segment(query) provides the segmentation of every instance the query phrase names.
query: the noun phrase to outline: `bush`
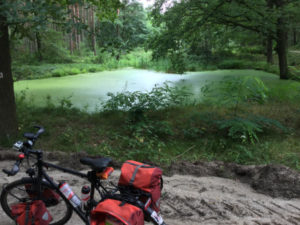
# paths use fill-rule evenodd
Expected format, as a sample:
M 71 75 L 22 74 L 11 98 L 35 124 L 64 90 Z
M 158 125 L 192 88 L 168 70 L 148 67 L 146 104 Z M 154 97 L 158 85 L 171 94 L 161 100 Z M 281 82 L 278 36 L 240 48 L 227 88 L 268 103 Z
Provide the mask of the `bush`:
M 88 69 L 88 73 L 89 72 L 93 73 L 97 71 L 97 68 L 93 67 L 92 67 Z
M 57 69 L 53 71 L 52 72 L 52 77 L 61 77 L 66 75 L 65 71 L 62 69 Z
M 288 131 L 289 130 L 285 127 L 279 122 L 278 121 L 267 118 L 260 116 L 256 116 L 240 117 L 236 116 L 231 118 L 223 120 L 216 121 L 217 128 L 221 131 L 225 131 L 226 135 L 231 138 L 235 140 L 240 140 L 241 142 L 245 142 L 250 141 L 253 145 L 255 141 L 259 141 L 258 134 L 261 133 L 266 133 L 266 130 L 275 129 L 279 129 L 284 132 Z
M 139 91 L 133 92 L 126 92 L 114 94 L 110 93 L 106 94 L 111 98 L 104 103 L 103 102 L 103 107 L 104 111 L 132 111 L 136 112 L 150 110 L 156 110 L 168 107 L 173 106 L 184 104 L 191 95 L 191 94 L 185 87 L 181 88 L 169 86 L 167 82 L 161 87 L 157 85 L 149 92 L 144 93 Z
M 172 51 L 169 55 L 171 62 L 171 67 L 169 72 L 175 72 L 173 73 L 183 74 L 186 70 L 186 66 L 184 53 L 183 52 L 178 50 L 179 51 Z
M 217 66 L 219 69 L 246 69 L 251 68 L 251 67 L 247 61 L 242 60 L 238 60 L 234 59 L 236 60 L 225 60 L 219 63 Z
M 206 98 L 206 101 L 215 105 L 228 108 L 232 110 L 232 115 L 227 118 L 217 120 L 215 124 L 218 130 L 225 133 L 226 136 L 232 139 L 240 140 L 244 142 L 249 141 L 252 143 L 259 140 L 258 134 L 264 132 L 268 129 L 278 128 L 283 131 L 287 130 L 278 121 L 259 116 L 255 117 L 247 115 L 244 115 L 244 111 L 242 110 L 242 106 L 246 107 L 252 104 L 261 104 L 265 103 L 268 97 L 268 90 L 262 81 L 256 77 L 226 77 L 216 85 L 210 84 L 203 87 L 202 91 Z
M 221 81 L 217 83 L 215 82 L 211 82 L 201 88 L 201 90 L 204 96 L 204 100 L 218 105 L 227 107 L 234 108 L 236 112 L 239 107 L 244 104 L 258 103 L 262 104 L 267 100 L 268 94 L 268 88 L 264 84 L 260 78 L 252 76 L 242 77 L 237 77 L 225 76 Z
M 72 68 L 72 69 L 68 71 L 69 76 L 70 75 L 74 75 L 79 74 L 81 73 L 80 69 L 76 68 Z

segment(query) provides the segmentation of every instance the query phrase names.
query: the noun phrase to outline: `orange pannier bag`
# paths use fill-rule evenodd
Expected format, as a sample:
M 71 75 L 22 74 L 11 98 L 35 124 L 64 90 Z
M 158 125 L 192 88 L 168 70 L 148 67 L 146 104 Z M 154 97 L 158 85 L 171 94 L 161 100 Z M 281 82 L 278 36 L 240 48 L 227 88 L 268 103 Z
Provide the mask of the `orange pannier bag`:
M 118 185 L 122 187 L 123 186 L 131 186 L 137 189 L 139 189 L 151 195 L 151 208 L 158 212 L 159 212 L 160 208 L 160 201 L 162 185 L 162 171 L 160 168 L 152 166 L 131 160 L 127 160 L 121 167 L 121 173 Z
M 90 224 L 93 225 L 144 225 L 144 216 L 143 211 L 139 208 L 133 205 L 127 203 L 123 203 L 120 201 L 112 199 L 107 199 L 102 202 L 100 202 L 97 206 L 91 213 L 91 217 Z
M 39 200 L 35 200 L 35 201 L 28 203 L 24 202 L 15 204 L 16 205 L 12 205 L 11 214 L 14 218 L 17 225 L 49 225 L 53 218 L 52 217 L 48 211 L 43 201 Z

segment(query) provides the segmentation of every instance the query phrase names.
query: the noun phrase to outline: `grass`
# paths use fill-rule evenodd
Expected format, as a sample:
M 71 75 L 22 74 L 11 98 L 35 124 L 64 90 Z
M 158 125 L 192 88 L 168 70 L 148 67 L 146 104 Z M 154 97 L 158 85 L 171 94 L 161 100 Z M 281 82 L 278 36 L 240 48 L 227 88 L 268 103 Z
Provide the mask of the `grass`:
M 259 142 L 252 144 L 235 142 L 219 133 L 209 129 L 208 123 L 198 122 L 193 119 L 193 114 L 204 114 L 199 105 L 194 107 L 175 109 L 170 109 L 153 113 L 148 116 L 153 118 L 151 124 L 157 124 L 155 129 L 162 124 L 166 124 L 165 129 L 153 134 L 157 138 L 150 138 L 149 135 L 140 133 L 140 136 L 131 131 L 127 113 L 100 113 L 88 114 L 74 109 L 54 108 L 35 108 L 19 113 L 20 119 L 20 133 L 27 131 L 33 124 L 41 124 L 46 127 L 47 132 L 39 142 L 38 147 L 47 150 L 58 150 L 68 152 L 74 152 L 85 151 L 93 155 L 111 156 L 118 161 L 122 161 L 126 159 L 133 159 L 143 161 L 151 161 L 157 164 L 169 164 L 173 159 L 193 161 L 202 160 L 220 160 L 245 164 L 279 163 L 300 170 L 299 160 L 300 152 L 300 147 L 299 128 L 300 122 L 297 118 L 297 114 L 288 108 L 281 108 L 281 114 L 276 114 L 276 118 L 286 122 L 286 126 L 293 125 L 293 131 L 286 135 L 280 131 L 267 133 L 261 137 Z M 181 154 L 191 147 L 194 147 L 185 154 Z M 208 108 L 204 111 L 212 113 L 212 109 Z M 189 112 L 190 115 L 183 114 L 182 111 Z M 286 120 L 295 121 L 294 124 Z M 272 112 L 266 112 L 268 115 Z M 288 110 L 289 114 L 285 114 Z
M 131 112 L 124 112 L 116 111 L 87 113 L 74 107 L 69 99 L 62 99 L 55 106 L 50 97 L 47 102 L 46 106 L 37 106 L 22 99 L 22 95 L 18 97 L 18 104 L 19 130 L 21 134 L 37 123 L 43 125 L 47 131 L 38 143 L 37 147 L 47 150 L 58 150 L 68 152 L 74 152 L 85 151 L 93 155 L 110 156 L 119 161 L 130 159 L 153 162 L 162 166 L 169 165 L 172 161 L 181 160 L 195 161 L 202 160 L 219 160 L 244 164 L 259 164 L 270 163 L 283 164 L 300 171 L 300 137 L 299 100 L 299 83 L 290 81 L 283 81 L 272 79 L 268 81 L 269 90 L 267 103 L 261 104 L 245 104 L 238 108 L 239 116 L 261 116 L 281 123 L 287 131 L 272 127 L 264 129 L 260 132 L 257 141 L 250 141 L 242 139 L 234 139 L 228 135 L 228 129 L 221 129 L 216 125 L 216 121 L 223 121 L 231 115 L 236 114 L 232 109 L 202 103 L 185 106 L 180 106 L 157 110 L 147 110 L 142 121 L 135 121 Z M 32 79 L 50 77 L 55 77 L 120 68 L 129 66 L 137 68 L 170 71 L 170 62 L 167 58 L 155 62 L 151 61 L 150 53 L 137 50 L 127 55 L 123 55 L 119 61 L 111 57 L 101 56 L 88 58 L 81 62 L 66 64 L 51 64 L 14 66 L 14 73 L 15 79 Z M 220 68 L 242 69 L 253 68 L 278 73 L 277 66 L 269 65 L 259 60 L 250 63 L 250 59 L 242 59 L 238 58 L 219 62 L 211 66 L 205 64 L 205 68 L 215 69 Z M 298 57 L 293 57 L 294 61 L 290 68 L 298 77 L 299 66 Z M 198 70 L 202 68 L 202 63 L 194 61 L 188 65 L 191 70 Z M 10 140 L 5 145 L 14 141 Z
M 14 80 L 22 80 L 26 79 L 30 80 L 31 79 L 38 79 L 54 77 L 64 77 L 62 76 L 81 74 L 91 72 L 96 72 L 106 70 L 104 69 L 107 69 L 100 65 L 95 64 L 77 63 L 72 63 L 68 64 L 51 64 L 29 65 L 13 65 L 13 70 Z
M 75 108 L 68 99 L 62 99 L 60 106 L 54 106 L 50 98 L 45 107 L 39 107 L 25 101 L 26 96 L 19 96 L 17 100 L 19 125 L 19 133 L 28 132 L 33 125 L 40 124 L 46 128 L 46 132 L 38 142 L 37 147 L 49 151 L 56 150 L 68 152 L 76 152 L 85 151 L 92 155 L 109 156 L 120 162 L 129 159 L 152 162 L 162 166 L 168 166 L 172 161 L 183 160 L 191 161 L 206 160 L 219 160 L 244 164 L 261 164 L 270 163 L 283 164 L 292 168 L 300 170 L 300 132 L 299 101 L 296 97 L 283 103 L 281 99 L 271 98 L 264 104 L 245 104 L 238 108 L 242 116 L 246 112 L 252 115 L 262 116 L 280 122 L 287 130 L 276 129 L 272 127 L 259 134 L 259 140 L 254 142 L 234 139 L 227 135 L 227 131 L 217 128 L 216 122 L 233 114 L 232 109 L 203 104 L 180 106 L 172 106 L 168 108 L 157 110 L 147 109 L 142 120 L 137 120 L 133 116 L 135 112 L 110 111 L 95 112 L 90 114 Z
M 107 58 L 100 60 L 102 63 L 96 63 L 95 59 L 87 58 L 84 59 L 75 63 L 49 64 L 45 63 L 33 64 L 13 64 L 12 68 L 13 70 L 14 81 L 28 79 L 38 79 L 54 77 L 60 77 L 79 74 L 90 73 L 113 70 L 122 68 L 131 67 L 139 69 L 146 69 L 158 71 L 175 73 L 172 67 L 172 62 L 167 58 L 154 61 L 151 60 L 151 52 L 145 52 L 139 49 L 126 55 L 121 56 L 120 60 L 116 60 L 114 57 L 106 56 Z M 252 69 L 266 71 L 275 74 L 279 74 L 278 64 L 271 65 L 263 61 L 259 60 L 257 61 L 233 58 L 205 64 L 200 61 L 186 61 L 186 70 L 191 71 L 216 70 L 219 69 Z M 300 61 L 298 65 L 297 57 L 293 57 L 293 65 L 289 66 L 291 78 L 295 80 L 300 79 Z
M 131 67 L 144 69 L 149 68 L 149 65 L 157 65 L 151 61 L 151 52 L 145 52 L 142 50 L 138 49 L 126 55 L 121 56 L 120 60 L 117 60 L 109 54 L 101 53 L 97 56 L 92 56 L 80 58 L 75 61 L 77 62 L 69 63 L 55 63 L 49 64 L 45 63 L 31 64 L 26 64 L 14 63 L 12 67 L 13 76 L 15 81 L 19 80 L 30 79 L 40 79 L 54 77 L 61 77 L 65 76 L 72 75 L 97 72 L 118 69 L 118 68 Z

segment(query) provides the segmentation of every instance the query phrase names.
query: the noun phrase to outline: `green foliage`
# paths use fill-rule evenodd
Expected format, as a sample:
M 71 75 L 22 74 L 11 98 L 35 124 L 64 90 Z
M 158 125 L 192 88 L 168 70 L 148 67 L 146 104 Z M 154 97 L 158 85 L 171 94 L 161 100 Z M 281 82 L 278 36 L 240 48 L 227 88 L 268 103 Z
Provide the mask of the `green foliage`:
M 199 138 L 200 135 L 204 134 L 204 131 L 201 129 L 197 127 L 190 127 L 188 128 L 183 130 L 183 134 L 185 138 L 189 139 L 193 139 L 191 140 Z
M 66 109 L 71 109 L 73 105 L 71 101 L 72 96 L 70 96 L 66 98 L 62 98 L 60 101 L 60 108 L 65 110 Z
M 235 117 L 223 120 L 216 121 L 217 128 L 221 131 L 225 131 L 227 136 L 231 138 L 242 142 L 243 143 L 249 141 L 253 144 L 259 141 L 258 133 L 266 133 L 268 129 L 269 130 L 274 129 L 278 129 L 283 132 L 287 132 L 289 130 L 279 122 L 276 120 L 271 119 L 260 116 L 250 116 L 245 118 L 239 117 Z
M 145 52 L 142 48 L 138 48 L 129 53 L 120 57 L 120 60 L 116 60 L 111 54 L 104 52 L 100 53 L 96 56 L 91 56 L 83 58 L 83 62 L 78 63 L 58 64 L 48 64 L 44 63 L 32 64 L 23 64 L 19 61 L 15 62 L 12 67 L 14 80 L 32 79 L 36 79 L 52 77 L 59 77 L 84 73 L 90 72 L 91 73 L 98 72 L 106 70 L 110 70 L 127 67 L 132 67 L 140 69 L 153 69 L 159 71 L 171 71 L 171 62 L 167 59 L 162 59 L 156 62 L 151 60 L 151 52 Z M 33 62 L 36 62 L 35 59 L 33 59 Z
M 62 36 L 60 32 L 50 30 L 42 34 L 41 39 L 42 45 L 41 54 L 42 52 L 43 61 L 47 63 L 69 63 L 73 62 L 73 61 L 69 52 L 66 48 L 65 45 L 65 41 Z
M 126 136 L 123 135 L 119 136 L 127 149 L 127 157 L 138 159 L 162 161 L 162 150 L 165 146 L 165 141 L 168 137 L 173 135 L 174 133 L 170 123 L 166 121 L 158 121 L 150 119 L 145 113 L 160 110 L 164 108 L 181 105 L 185 102 L 190 95 L 185 88 L 181 88 L 171 87 L 167 82 L 161 87 L 157 85 L 149 92 L 145 93 L 139 92 L 127 92 L 114 94 L 109 92 L 108 96 L 111 98 L 103 104 L 103 111 L 128 111 L 128 118 L 125 123 L 125 129 L 130 134 Z
M 218 128 L 221 130 L 227 130 L 227 134 L 230 138 L 235 139 L 241 140 L 245 142 L 245 141 L 250 140 L 252 144 L 253 143 L 258 140 L 257 133 L 261 133 L 263 131 L 261 126 L 259 124 L 255 123 L 252 121 L 247 119 L 235 117 L 236 118 L 221 121 L 217 121 Z
M 186 69 L 186 65 L 183 52 L 181 51 L 171 51 L 170 55 L 171 65 L 171 71 L 169 72 L 174 72 L 179 74 L 183 74 L 184 73 Z
M 174 88 L 165 82 L 163 86 L 154 85 L 156 86 L 149 92 L 144 93 L 139 91 L 133 92 L 126 92 L 114 94 L 115 93 L 108 93 L 109 98 L 103 105 L 103 109 L 106 111 L 116 111 L 120 110 L 125 111 L 134 111 L 138 112 L 139 111 L 156 110 L 168 107 L 184 104 L 191 95 L 191 93 L 185 87 L 181 88 L 175 86 Z
M 258 133 L 266 133 L 266 130 L 277 128 L 286 133 L 287 129 L 278 121 L 259 116 L 244 115 L 243 107 L 249 106 L 251 104 L 261 104 L 265 103 L 268 97 L 268 89 L 260 79 L 256 77 L 226 77 L 215 85 L 211 84 L 203 87 L 202 91 L 206 97 L 205 100 L 215 105 L 216 104 L 220 106 L 229 108 L 233 110 L 233 115 L 228 118 L 216 120 L 217 129 L 221 131 L 225 131 L 225 135 L 231 138 L 244 142 L 250 141 L 252 143 L 259 141 Z
M 250 63 L 250 62 L 243 60 L 225 60 L 221 62 L 216 66 L 220 69 L 248 69 L 252 67 Z
M 151 13 L 155 26 L 155 31 L 150 37 L 148 48 L 152 49 L 154 59 L 161 57 L 165 57 L 170 50 L 174 50 L 182 49 L 190 55 L 198 57 L 199 61 L 198 65 L 219 64 L 217 68 L 228 69 L 256 68 L 255 61 L 266 53 L 267 38 L 272 36 L 273 42 L 273 50 L 275 50 L 275 44 L 287 48 L 284 39 L 278 37 L 278 31 L 288 34 L 288 32 L 291 28 L 295 30 L 299 23 L 300 19 L 295 10 L 300 6 L 298 1 L 268 1 L 258 0 L 228 1 L 218 0 L 206 1 L 202 0 L 194 1 L 190 0 L 184 1 L 179 1 L 169 4 L 167 0 L 161 0 L 156 3 Z M 272 66 L 266 67 L 267 71 L 278 73 L 278 68 L 274 70 Z M 285 70 L 283 63 L 275 63 L 280 67 L 281 71 Z M 281 61 L 285 54 L 278 51 L 277 54 L 282 54 L 278 61 Z M 293 66 L 295 60 L 291 59 L 292 65 Z M 237 59 L 228 59 L 233 56 Z M 281 78 L 286 77 L 282 73 Z
M 125 129 L 129 131 L 129 136 L 121 136 L 128 151 L 127 153 L 129 157 L 138 159 L 139 160 L 143 159 L 144 160 L 152 160 L 161 161 L 161 152 L 165 145 L 165 141 L 167 137 L 173 134 L 172 128 L 168 122 L 164 121 L 152 121 L 147 119 L 143 119 L 145 120 L 134 123 L 129 122 L 125 125 Z
M 89 72 L 96 72 L 105 70 L 103 65 L 92 64 L 82 63 L 72 63 L 70 64 L 51 64 L 29 65 L 21 65 L 13 64 L 13 68 L 12 69 L 14 80 L 33 79 L 39 79 L 53 77 L 59 77 L 78 74 Z
M 17 0 L 15 1 L 5 1 L 1 3 L 0 10 L 0 14 L 6 18 L 6 22 L 10 27 L 15 29 L 14 35 L 18 33 L 24 36 L 30 36 L 31 32 L 36 33 L 42 33 L 48 29 L 48 23 L 54 23 L 58 24 L 66 29 L 70 29 L 70 27 L 75 26 L 78 28 L 83 28 L 82 24 L 79 22 L 77 17 L 75 22 L 67 15 L 69 14 L 68 7 L 70 5 L 77 4 L 82 5 L 85 3 L 95 6 L 98 13 L 103 18 L 114 18 L 116 9 L 119 9 L 122 5 L 119 0 L 108 1 L 100 0 L 87 0 L 89 1 L 75 0 L 70 1 L 62 0 L 64 1 L 56 0 L 50 1 L 46 0 L 32 1 L 27 1 Z
M 223 106 L 235 108 L 235 113 L 239 106 L 243 104 L 260 103 L 260 104 L 264 103 L 267 99 L 268 88 L 264 84 L 260 78 L 252 76 L 242 77 L 235 77 L 225 76 L 220 82 L 216 83 L 210 83 L 202 87 L 201 91 L 205 97 L 205 100 L 213 102 Z
M 116 112 L 112 111 L 106 112 L 88 113 L 82 112 L 73 106 L 70 97 L 59 100 L 60 104 L 55 106 L 50 95 L 44 100 L 48 102 L 45 107 L 38 107 L 33 104 L 34 100 L 25 90 L 17 96 L 18 115 L 20 134 L 28 130 L 28 128 L 36 124 L 41 124 L 46 128 L 47 132 L 38 144 L 42 149 L 49 150 L 75 151 L 86 150 L 89 154 L 110 156 L 119 162 L 129 158 L 142 161 L 147 161 L 166 166 L 172 159 L 193 161 L 202 160 L 220 160 L 245 164 L 280 163 L 299 169 L 299 156 L 300 149 L 298 133 L 296 122 L 292 123 L 294 131 L 286 133 L 287 119 L 295 121 L 298 117 L 298 113 L 291 114 L 290 109 L 286 107 L 280 115 L 278 109 L 285 106 L 275 104 L 270 107 L 278 113 L 273 114 L 272 118 L 261 116 L 257 113 L 245 115 L 229 116 L 232 111 L 225 112 L 206 105 L 185 106 L 166 108 L 162 110 L 148 110 L 142 120 L 132 120 L 131 112 Z M 253 109 L 254 105 L 247 105 L 248 113 Z M 281 119 L 284 123 L 279 123 L 277 119 Z M 259 138 L 259 143 L 255 138 Z
M 141 4 L 135 1 L 131 2 L 125 1 L 123 6 L 120 10 L 120 14 L 118 16 L 116 20 L 112 21 L 106 20 L 102 20 L 99 24 L 97 28 L 98 43 L 101 48 L 110 53 L 115 57 L 119 58 L 121 54 L 128 52 L 139 46 L 143 45 L 147 37 L 149 31 L 146 22 L 146 13 L 143 8 Z

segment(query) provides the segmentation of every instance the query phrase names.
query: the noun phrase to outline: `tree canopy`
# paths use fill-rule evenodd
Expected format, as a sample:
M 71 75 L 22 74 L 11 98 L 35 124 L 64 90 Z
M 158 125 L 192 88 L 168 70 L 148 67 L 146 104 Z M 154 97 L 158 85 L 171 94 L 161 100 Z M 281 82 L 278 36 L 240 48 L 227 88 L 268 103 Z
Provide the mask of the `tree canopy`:
M 14 97 L 13 84 L 11 69 L 10 42 L 10 37 L 18 36 L 20 38 L 24 36 L 29 36 L 32 32 L 36 34 L 38 39 L 40 33 L 44 31 L 48 28 L 47 24 L 56 24 L 67 28 L 72 23 L 81 26 L 80 18 L 71 18 L 76 15 L 70 14 L 69 5 L 80 4 L 89 4 L 97 9 L 97 14 L 103 17 L 114 17 L 116 13 L 117 8 L 121 7 L 121 2 L 118 0 L 107 1 L 103 0 L 90 0 L 86 1 L 82 0 L 0 0 L 0 50 L 1 54 L 0 59 L 0 71 L 1 75 L 0 84 L 0 136 L 6 136 L 17 132 L 17 128 L 16 109 Z M 39 40 L 36 45 L 40 45 Z
M 184 43 L 194 43 L 191 45 L 195 47 L 195 43 L 205 43 L 206 35 L 207 32 L 212 38 L 216 33 L 222 34 L 222 27 L 239 28 L 244 30 L 253 32 L 260 35 L 266 39 L 274 40 L 276 44 L 275 48 L 277 52 L 279 60 L 280 75 L 281 79 L 287 79 L 289 75 L 287 63 L 287 33 L 291 22 L 297 20 L 298 16 L 296 9 L 300 7 L 299 1 L 293 0 L 288 1 L 282 0 L 232 0 L 228 1 L 222 0 L 213 0 L 209 1 L 203 0 L 194 1 L 190 0 L 174 2 L 165 12 L 161 12 L 166 1 L 160 0 L 156 2 L 155 9 L 151 12 L 155 21 L 162 29 L 161 34 L 156 37 L 157 46 L 154 41 L 153 46 L 165 53 L 169 48 L 176 48 Z M 161 39 L 168 40 L 167 42 Z M 162 43 L 166 44 L 164 47 Z

